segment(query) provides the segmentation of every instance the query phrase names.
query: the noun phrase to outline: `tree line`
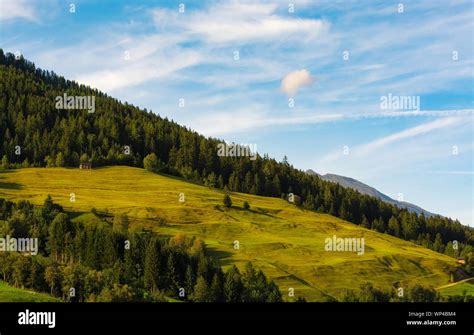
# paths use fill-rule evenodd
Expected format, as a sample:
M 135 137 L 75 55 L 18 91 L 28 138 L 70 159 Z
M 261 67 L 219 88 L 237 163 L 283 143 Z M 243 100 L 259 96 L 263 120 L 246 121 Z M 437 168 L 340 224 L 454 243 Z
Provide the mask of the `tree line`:
M 207 255 L 204 241 L 182 235 L 166 238 L 151 231 L 128 228 L 128 218 L 122 214 L 116 214 L 112 223 L 100 216 L 95 210 L 84 220 L 73 223 L 63 209 L 48 196 L 41 208 L 36 208 L 26 200 L 15 203 L 0 198 L 0 236 L 15 238 L 37 238 L 39 242 L 39 253 L 33 256 L 16 252 L 0 252 L 0 279 L 16 287 L 32 289 L 39 292 L 46 292 L 65 301 L 168 301 L 172 299 L 200 302 L 278 302 L 283 300 L 277 285 L 249 263 L 242 272 L 235 266 L 224 272 L 216 261 Z
M 474 242 L 474 229 L 463 225 L 459 221 L 439 216 L 426 217 L 384 202 L 378 199 L 321 179 L 292 167 L 285 157 L 280 163 L 266 155 L 257 155 L 255 161 L 245 157 L 223 157 L 218 155 L 218 145 L 223 142 L 215 138 L 207 138 L 188 128 L 181 126 L 146 109 L 142 110 L 126 102 L 121 102 L 97 90 L 65 79 L 53 72 L 37 69 L 33 63 L 21 58 L 17 59 L 10 53 L 4 54 L 0 48 L 0 144 L 1 168 L 58 166 L 77 167 L 80 162 L 91 162 L 93 166 L 114 165 L 145 166 L 155 171 L 179 176 L 211 187 L 224 188 L 234 191 L 287 199 L 289 194 L 298 195 L 296 204 L 306 209 L 328 213 L 361 226 L 417 243 L 425 247 L 456 257 L 472 258 Z M 92 114 L 82 110 L 55 110 L 55 97 L 65 93 L 69 95 L 95 95 L 96 112 Z
M 474 297 L 465 292 L 461 295 L 453 296 L 442 296 L 433 287 L 427 287 L 417 284 L 404 289 L 398 285 L 391 290 L 385 290 L 374 287 L 372 283 L 366 282 L 361 284 L 359 290 L 344 290 L 342 296 L 341 302 L 426 302 L 430 303 L 435 302 L 474 302 Z

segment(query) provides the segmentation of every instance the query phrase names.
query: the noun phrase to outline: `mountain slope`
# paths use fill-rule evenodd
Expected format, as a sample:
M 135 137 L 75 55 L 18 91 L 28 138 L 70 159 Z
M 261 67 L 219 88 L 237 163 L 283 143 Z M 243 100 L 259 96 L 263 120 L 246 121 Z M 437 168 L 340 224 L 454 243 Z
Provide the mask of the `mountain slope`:
M 129 167 L 108 167 L 90 170 L 55 168 L 33 168 L 13 170 L 0 173 L 0 196 L 13 200 L 26 199 L 40 206 L 48 193 L 77 220 L 92 219 L 90 211 L 93 206 L 100 212 L 123 212 L 128 214 L 132 225 L 143 225 L 163 234 L 175 235 L 180 233 L 196 236 L 205 240 L 211 253 L 226 267 L 235 264 L 242 268 L 247 261 L 251 261 L 277 283 L 288 301 L 302 296 L 311 301 L 319 301 L 334 297 L 340 297 L 344 289 L 357 289 L 362 282 L 369 281 L 382 288 L 389 289 L 398 281 L 404 286 L 417 284 L 438 287 L 449 283 L 449 271 L 455 267 L 455 259 L 388 235 L 365 229 L 332 216 L 302 209 L 280 199 L 230 192 L 233 203 L 232 209 L 222 206 L 223 191 L 201 186 L 173 177 L 154 174 L 142 169 Z M 352 252 L 325 252 L 325 239 L 334 235 L 338 237 L 365 238 L 365 253 L 359 256 Z M 288 298 L 289 288 L 295 288 L 295 298 Z M 243 210 L 243 201 L 249 201 L 250 210 Z M 75 194 L 75 202 L 70 202 L 71 193 Z M 180 196 L 184 195 L 185 202 L 179 202 Z M 236 240 L 240 248 L 235 249 Z
M 208 184 L 238 192 L 279 198 L 292 193 L 298 196 L 304 208 L 331 214 L 354 223 L 372 227 L 379 232 L 391 232 L 407 240 L 428 246 L 439 246 L 436 250 L 446 248 L 452 240 L 458 241 L 460 254 L 466 256 L 474 245 L 473 236 L 474 229 L 464 226 L 460 222 L 436 216 L 426 219 L 375 198 L 307 174 L 295 168 L 287 161 L 278 162 L 267 155 L 257 156 L 254 161 L 245 156 L 220 156 L 218 148 L 224 141 L 213 138 L 207 138 L 189 129 L 151 112 L 117 100 L 95 89 L 70 81 L 51 72 L 35 68 L 33 63 L 8 53 L 4 54 L 0 48 L 0 147 L 1 167 L 77 167 L 80 162 L 91 162 L 93 167 L 120 165 L 143 167 L 144 158 L 152 153 L 156 155 L 164 172 L 202 184 Z M 64 95 L 73 96 L 95 96 L 95 113 L 90 113 L 84 109 L 56 109 L 55 99 Z M 393 229 L 388 229 L 388 222 L 393 217 L 396 221 L 392 220 Z
M 420 207 L 410 203 L 396 200 L 384 194 L 376 189 L 357 180 L 349 177 L 333 174 L 329 174 L 321 175 L 317 173 L 310 169 L 306 172 L 311 175 L 317 175 L 322 179 L 328 181 L 336 183 L 346 188 L 350 188 L 355 190 L 363 194 L 375 197 L 385 202 L 396 206 L 400 208 L 404 208 L 411 212 L 418 214 L 423 214 L 427 217 L 436 215 L 428 211 L 427 211 Z

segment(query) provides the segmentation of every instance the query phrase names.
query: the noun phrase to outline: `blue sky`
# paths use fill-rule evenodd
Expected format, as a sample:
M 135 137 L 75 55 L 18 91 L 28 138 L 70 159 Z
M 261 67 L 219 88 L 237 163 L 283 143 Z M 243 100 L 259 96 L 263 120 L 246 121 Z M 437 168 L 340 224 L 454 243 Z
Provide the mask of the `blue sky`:
M 349 176 L 375 187 L 393 198 L 402 193 L 403 199 L 433 212 L 459 219 L 462 223 L 473 225 L 473 135 L 474 131 L 473 100 L 473 56 L 474 13 L 472 1 L 274 1 L 256 2 L 234 1 L 119 1 L 0 0 L 0 47 L 7 51 L 20 52 L 38 66 L 100 89 L 115 97 L 171 118 L 204 134 L 240 143 L 255 143 L 260 153 L 267 153 L 280 160 L 286 154 L 294 167 Z M 390 96 L 419 99 L 419 108 L 382 108 L 381 99 Z M 70 12 L 70 3 L 75 4 L 75 13 Z M 186 5 L 181 13 L 179 3 Z

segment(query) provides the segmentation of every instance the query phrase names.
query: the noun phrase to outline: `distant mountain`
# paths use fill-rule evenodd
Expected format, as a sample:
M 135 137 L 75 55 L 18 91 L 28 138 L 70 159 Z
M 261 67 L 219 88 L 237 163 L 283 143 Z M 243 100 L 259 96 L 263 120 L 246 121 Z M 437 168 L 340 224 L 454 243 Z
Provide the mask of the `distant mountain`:
M 436 215 L 408 202 L 398 201 L 382 193 L 376 189 L 357 180 L 349 177 L 333 174 L 329 174 L 321 175 L 310 169 L 306 171 L 308 174 L 315 175 L 319 176 L 321 179 L 332 182 L 337 183 L 343 187 L 348 188 L 354 189 L 363 194 L 375 197 L 383 201 L 397 206 L 401 208 L 405 208 L 409 211 L 419 214 L 423 213 L 426 217 Z

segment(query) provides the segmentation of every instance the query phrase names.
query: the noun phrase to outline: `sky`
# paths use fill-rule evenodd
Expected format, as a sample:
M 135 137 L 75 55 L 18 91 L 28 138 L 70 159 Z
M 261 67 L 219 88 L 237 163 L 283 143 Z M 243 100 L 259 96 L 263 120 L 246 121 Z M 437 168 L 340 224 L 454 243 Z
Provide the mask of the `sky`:
M 400 197 L 429 211 L 460 220 L 464 224 L 474 226 L 473 162 L 474 150 L 474 49 L 474 2 L 457 0 L 409 1 L 151 1 L 97 0 L 72 1 L 50 0 L 0 0 L 0 47 L 9 52 L 19 53 L 40 67 L 101 90 L 117 98 L 166 117 L 206 135 L 237 143 L 257 145 L 257 152 L 282 160 L 285 155 L 294 167 L 304 170 L 311 169 L 321 174 L 332 173 L 355 178 L 396 199 Z

